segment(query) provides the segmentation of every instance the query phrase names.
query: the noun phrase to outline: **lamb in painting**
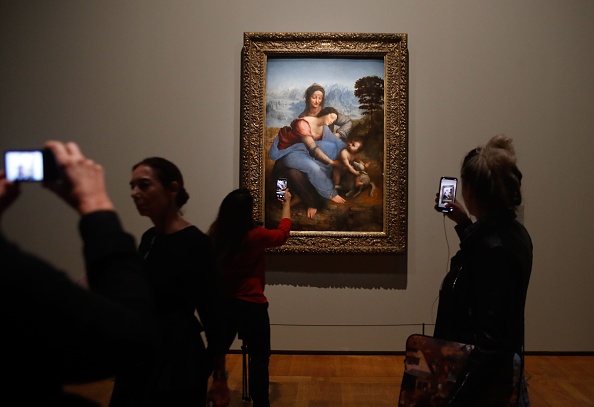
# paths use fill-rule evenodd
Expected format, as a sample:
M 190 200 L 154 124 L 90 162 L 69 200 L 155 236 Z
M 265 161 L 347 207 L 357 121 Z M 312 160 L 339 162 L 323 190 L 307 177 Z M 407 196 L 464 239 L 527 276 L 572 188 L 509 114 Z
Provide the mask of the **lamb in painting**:
M 346 193 L 346 197 L 352 197 L 354 198 L 361 194 L 362 191 L 368 187 L 371 187 L 369 194 L 372 197 L 376 188 L 375 184 L 371 180 L 366 170 L 370 163 L 364 163 L 357 160 L 352 162 L 352 165 L 359 173 L 355 181 L 355 186 L 353 189 Z

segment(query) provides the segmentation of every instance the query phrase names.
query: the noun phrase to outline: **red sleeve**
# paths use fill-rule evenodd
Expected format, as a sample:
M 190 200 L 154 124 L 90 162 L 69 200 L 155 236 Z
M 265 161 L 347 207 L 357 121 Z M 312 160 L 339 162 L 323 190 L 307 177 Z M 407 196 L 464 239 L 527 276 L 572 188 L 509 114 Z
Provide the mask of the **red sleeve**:
M 254 229 L 250 232 L 250 239 L 252 243 L 262 249 L 264 249 L 281 246 L 288 240 L 290 234 L 291 220 L 288 218 L 283 218 L 276 229 L 268 229 L 261 227 Z

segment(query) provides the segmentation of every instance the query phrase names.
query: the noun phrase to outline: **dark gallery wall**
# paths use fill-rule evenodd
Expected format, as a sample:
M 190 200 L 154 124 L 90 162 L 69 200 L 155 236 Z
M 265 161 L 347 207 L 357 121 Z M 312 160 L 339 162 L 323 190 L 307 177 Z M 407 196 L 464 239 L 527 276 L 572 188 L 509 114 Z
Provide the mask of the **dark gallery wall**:
M 109 189 L 126 227 L 138 237 L 150 222 L 138 216 L 129 198 L 128 183 L 131 164 L 149 155 L 161 155 L 175 161 L 183 170 L 191 197 L 185 216 L 201 228 L 208 228 L 224 195 L 239 184 L 241 53 L 244 32 L 324 32 L 407 33 L 409 51 L 407 253 L 401 256 L 315 256 L 307 255 L 271 256 L 267 292 L 270 304 L 274 350 L 371 352 L 402 351 L 406 335 L 423 330 L 431 334 L 438 291 L 449 258 L 458 247 L 452 224 L 433 211 L 433 201 L 440 175 L 457 175 L 462 154 L 500 132 L 513 137 L 525 179 L 523 219 L 535 242 L 535 259 L 526 312 L 526 346 L 529 351 L 594 351 L 594 258 L 589 247 L 594 240 L 593 190 L 590 174 L 594 173 L 594 57 L 594 2 L 584 0 L 472 1 L 292 1 L 207 2 L 195 0 L 88 0 L 0 1 L 0 148 L 36 148 L 48 139 L 75 140 L 90 157 L 105 165 Z M 5 235 L 60 266 L 77 280 L 83 271 L 75 214 L 39 185 L 24 185 L 22 197 L 1 221 Z

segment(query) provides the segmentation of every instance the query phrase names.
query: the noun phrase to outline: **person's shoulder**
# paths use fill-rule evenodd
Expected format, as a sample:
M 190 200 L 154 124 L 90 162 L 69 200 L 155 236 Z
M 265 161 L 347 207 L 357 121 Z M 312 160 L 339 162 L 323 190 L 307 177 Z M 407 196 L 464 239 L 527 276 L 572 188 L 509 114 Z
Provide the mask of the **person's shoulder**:
M 144 232 L 141 237 L 142 240 L 147 239 L 149 239 L 153 237 L 157 234 L 157 231 L 155 227 L 153 226 Z
M 300 117 L 293 119 L 293 121 L 291 123 L 291 127 L 300 126 L 304 125 L 309 126 L 309 122 L 306 118 L 302 117 Z
M 197 253 L 212 249 L 211 239 L 197 227 L 193 225 L 190 225 L 168 236 L 168 244 L 173 245 L 180 251 L 188 251 L 192 253 Z
M 508 249 L 517 244 L 517 242 L 525 236 L 529 236 L 523 225 L 516 220 L 511 218 L 507 218 L 486 227 L 479 240 L 481 246 L 486 250 L 493 250 Z
M 256 226 L 247 232 L 247 240 L 253 242 L 258 241 L 264 239 L 264 240 L 268 239 L 270 235 L 274 233 L 277 229 L 269 229 L 263 226 Z
M 248 237 L 260 234 L 263 232 L 267 231 L 268 229 L 261 225 L 257 225 L 248 231 L 247 235 Z
M 197 237 L 202 238 L 208 238 L 208 236 L 200 229 L 196 226 L 194 225 L 190 225 L 177 232 L 180 234 Z
M 209 236 L 195 225 L 190 225 L 179 232 L 180 234 L 189 239 L 197 241 L 202 243 L 206 242 L 210 243 L 211 240 Z
M 252 229 L 248 232 L 248 239 L 264 239 L 278 235 L 279 231 L 283 231 L 285 229 L 290 228 L 291 222 L 290 218 L 282 218 L 277 228 L 267 228 L 263 226 L 257 226 Z

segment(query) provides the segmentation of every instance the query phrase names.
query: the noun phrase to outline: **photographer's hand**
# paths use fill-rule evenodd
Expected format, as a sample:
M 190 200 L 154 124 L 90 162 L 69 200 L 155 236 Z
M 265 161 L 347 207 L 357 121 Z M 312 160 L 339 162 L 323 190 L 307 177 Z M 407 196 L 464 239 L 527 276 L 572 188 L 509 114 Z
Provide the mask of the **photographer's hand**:
M 81 152 L 77 144 L 72 142 L 67 143 L 63 143 L 55 141 L 48 141 L 45 146 L 51 150 L 54 154 L 61 171 L 61 175 L 58 180 L 45 184 L 50 189 L 63 199 L 82 215 L 101 210 L 114 210 L 114 206 L 106 192 L 103 167 L 92 160 L 85 157 Z
M 291 214 L 290 209 L 292 196 L 289 190 L 289 188 L 288 187 L 285 191 L 285 197 L 284 201 L 280 201 L 282 202 L 282 211 L 281 218 L 286 218 L 290 219 L 291 218 Z
M 445 207 L 452 210 L 443 214 L 446 216 L 457 224 L 464 224 L 471 223 L 471 219 L 462 205 L 462 204 L 457 201 L 445 204 Z M 439 211 L 437 203 L 440 195 L 436 194 L 435 204 L 434 208 Z
M 0 219 L 7 208 L 10 207 L 20 194 L 20 187 L 18 183 L 11 182 L 6 179 L 5 172 L 2 170 L 0 170 Z

